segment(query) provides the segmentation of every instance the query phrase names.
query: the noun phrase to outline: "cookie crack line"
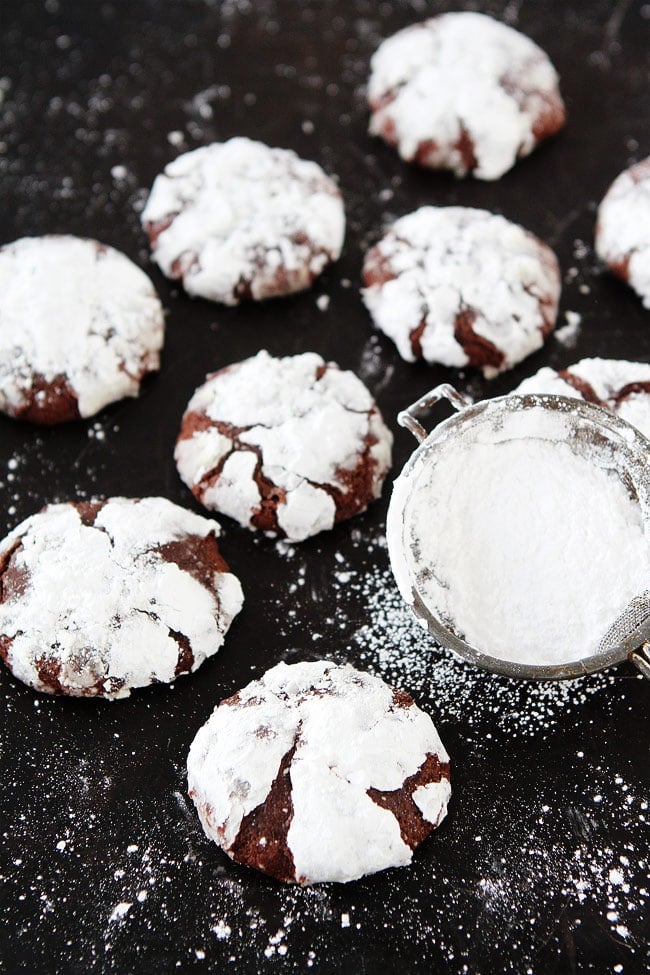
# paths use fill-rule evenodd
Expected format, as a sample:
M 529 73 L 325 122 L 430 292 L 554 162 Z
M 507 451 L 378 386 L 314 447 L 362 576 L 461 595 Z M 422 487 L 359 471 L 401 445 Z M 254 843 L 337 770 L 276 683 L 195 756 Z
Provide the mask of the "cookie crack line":
M 559 371 L 558 375 L 578 392 L 579 392 L 586 401 L 598 406 L 605 407 L 606 403 L 596 393 L 593 387 L 590 383 L 574 373 L 569 369 Z
M 630 396 L 643 393 L 647 393 L 650 394 L 650 381 L 646 382 L 638 381 L 640 382 L 633 382 L 626 385 L 611 397 L 617 405 L 625 401 Z
M 226 462 L 236 452 L 250 452 L 257 456 L 260 466 L 255 473 L 265 479 L 271 490 L 283 492 L 289 494 L 298 489 L 301 484 L 308 484 L 316 489 L 320 489 L 327 492 L 338 490 L 335 486 L 316 481 L 280 463 L 274 464 L 273 467 L 300 481 L 295 487 L 282 487 L 273 482 L 264 471 L 263 447 L 240 438 L 241 433 L 253 431 L 257 429 L 276 430 L 281 428 L 285 422 L 274 425 L 257 424 L 238 428 L 219 421 L 212 421 L 205 429 L 215 429 L 233 443 L 227 454 L 222 456 L 216 465 L 205 473 L 198 482 L 198 486 L 202 489 L 213 486 L 222 472 Z M 355 410 L 344 407 L 345 411 L 357 416 L 366 416 L 370 422 L 372 410 Z M 379 441 L 374 437 L 367 433 L 364 440 L 371 440 L 368 450 Z M 356 467 L 341 467 L 336 470 L 353 472 Z M 367 460 L 365 447 L 360 459 Z M 191 439 L 191 435 L 181 440 Z M 375 465 L 375 461 L 371 459 L 370 462 Z
M 154 610 L 144 609 L 140 607 L 134 606 L 132 611 L 146 616 L 155 622 L 161 622 L 160 617 Z
M 265 799 L 242 819 L 238 832 L 228 851 L 235 861 L 252 865 L 261 871 L 286 882 L 297 880 L 293 855 L 288 844 L 288 834 L 294 815 L 290 769 L 298 743 L 294 744 L 281 760 L 278 772 Z
M 4 553 L 0 552 L 0 605 L 4 600 L 4 575 L 10 564 L 15 553 L 23 549 L 23 542 L 22 538 L 18 538 Z
M 414 774 L 406 778 L 398 790 L 384 791 L 372 787 L 367 790 L 367 794 L 376 804 L 392 813 L 399 825 L 401 838 L 406 845 L 414 850 L 439 824 L 442 817 L 436 822 L 428 822 L 418 807 L 413 797 L 414 793 L 419 786 L 440 783 L 443 779 L 450 780 L 450 762 L 440 762 L 439 756 L 433 753 L 428 753 L 424 761 Z

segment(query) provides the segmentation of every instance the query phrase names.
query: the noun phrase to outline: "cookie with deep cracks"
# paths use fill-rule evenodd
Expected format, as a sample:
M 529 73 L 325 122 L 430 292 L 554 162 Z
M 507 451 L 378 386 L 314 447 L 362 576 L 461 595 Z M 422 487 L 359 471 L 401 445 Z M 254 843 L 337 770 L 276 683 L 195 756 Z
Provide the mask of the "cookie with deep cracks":
M 371 111 L 370 132 L 397 148 L 402 159 L 435 169 L 449 169 L 460 177 L 469 174 L 488 181 L 500 178 L 521 157 L 528 155 L 539 143 L 561 129 L 565 121 L 565 111 L 558 84 L 558 75 L 546 54 L 532 40 L 508 26 L 480 13 L 452 12 L 409 26 L 384 41 L 373 56 L 367 95 Z
M 149 238 L 154 259 L 167 277 L 181 281 L 187 293 L 233 306 L 245 299 L 259 300 L 288 294 L 308 288 L 329 262 L 339 258 L 346 228 L 342 197 L 336 183 L 314 162 L 301 159 L 294 152 L 240 137 L 187 152 L 168 164 L 163 173 L 156 178 L 141 218 Z
M 254 357 L 229 366 L 208 377 L 189 402 L 176 446 L 175 457 L 180 476 L 204 507 L 228 515 L 241 525 L 292 541 L 301 541 L 365 510 L 370 502 L 378 497 L 391 462 L 392 437 L 368 389 L 351 371 L 344 371 L 313 352 L 276 359 L 263 350 Z
M 397 220 L 366 256 L 363 269 L 363 298 L 376 326 L 394 341 L 402 357 L 409 362 L 418 359 L 458 368 L 469 366 L 481 369 L 488 379 L 511 367 L 541 347 L 555 326 L 561 285 L 558 261 L 552 250 L 530 232 L 499 215 L 473 208 L 425 206 Z
M 220 554 L 217 543 L 219 529 L 215 522 L 183 509 L 163 498 L 139 499 L 114 498 L 98 501 L 51 504 L 18 525 L 0 544 L 0 655 L 13 675 L 36 690 L 52 694 L 113 699 L 127 697 L 132 689 L 172 680 L 196 669 L 219 649 L 230 625 L 243 603 L 241 587 Z
M 383 869 L 410 864 L 414 850 L 439 825 L 446 813 L 451 790 L 449 759 L 430 717 L 417 707 L 407 692 L 394 690 L 378 678 L 346 666 L 320 661 L 289 665 L 281 663 L 218 706 L 195 737 L 188 756 L 188 786 L 206 834 L 232 858 L 283 881 L 304 884 L 329 881 L 346 882 Z

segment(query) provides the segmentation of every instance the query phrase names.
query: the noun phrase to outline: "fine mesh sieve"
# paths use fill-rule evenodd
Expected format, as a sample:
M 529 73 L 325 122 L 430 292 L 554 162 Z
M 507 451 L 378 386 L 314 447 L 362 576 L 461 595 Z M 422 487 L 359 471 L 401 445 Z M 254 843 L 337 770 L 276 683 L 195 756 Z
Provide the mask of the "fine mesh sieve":
M 414 536 L 410 503 L 420 481 L 443 454 L 480 441 L 492 445 L 520 439 L 539 439 L 568 446 L 574 454 L 618 477 L 634 503 L 638 504 L 650 554 L 650 442 L 634 427 L 609 411 L 577 399 L 543 394 L 499 397 L 474 403 L 448 384 L 442 384 L 397 415 L 399 423 L 413 434 L 420 444 L 395 483 L 388 513 L 387 534 L 391 564 L 400 592 L 422 624 L 439 644 L 449 647 L 465 659 L 481 667 L 506 676 L 541 680 L 574 678 L 630 659 L 650 680 L 650 557 L 648 565 L 648 587 L 637 594 L 604 634 L 593 655 L 554 664 L 523 663 L 502 658 L 468 642 L 451 621 L 443 621 L 436 607 L 430 606 L 422 580 L 428 558 L 419 538 Z M 457 411 L 428 433 L 416 417 L 442 399 L 448 400 Z

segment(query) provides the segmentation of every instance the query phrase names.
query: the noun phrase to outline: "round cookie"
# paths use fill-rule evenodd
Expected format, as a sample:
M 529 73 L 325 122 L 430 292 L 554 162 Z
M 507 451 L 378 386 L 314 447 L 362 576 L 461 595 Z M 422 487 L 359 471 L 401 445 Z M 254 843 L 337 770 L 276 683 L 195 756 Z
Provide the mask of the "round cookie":
M 454 12 L 440 15 L 405 28 L 383 42 L 372 57 L 368 93 L 371 116 L 369 132 L 396 146 L 402 159 L 435 169 L 451 169 L 459 178 L 468 174 L 487 180 L 499 179 L 521 157 L 528 155 L 541 141 L 561 129 L 565 121 L 565 111 L 558 87 L 558 75 L 546 54 L 526 36 L 491 18 L 475 12 Z
M 208 377 L 189 402 L 174 454 L 180 476 L 203 506 L 230 516 L 242 525 L 298 542 L 366 509 L 370 501 L 378 497 L 391 462 L 392 436 L 366 386 L 351 372 L 342 370 L 312 352 L 278 359 L 261 350 L 256 356 L 225 368 Z
M 424 207 L 398 220 L 366 255 L 363 271 L 363 298 L 376 326 L 394 341 L 402 357 L 409 362 L 418 359 L 453 367 L 477 366 L 488 379 L 511 367 L 541 347 L 555 325 L 561 285 L 557 259 L 551 249 L 526 230 L 498 215 L 482 210 L 459 207 Z
M 236 306 L 243 298 L 262 299 L 289 294 L 309 287 L 327 264 L 340 256 L 345 230 L 345 218 L 341 194 L 336 185 L 315 162 L 302 160 L 291 150 L 273 148 L 246 138 L 234 138 L 224 143 L 215 143 L 179 156 L 156 179 L 142 215 L 143 226 L 149 237 L 156 262 L 167 277 L 181 281 L 189 294 Z
M 599 207 L 596 228 L 596 250 L 599 257 L 606 263 L 610 270 L 633 288 L 641 298 L 645 307 L 650 309 L 650 156 L 620 174 L 609 188 Z
M 160 498 L 139 499 L 114 498 L 103 501 L 53 504 L 19 524 L 0 544 L 0 654 L 13 675 L 38 691 L 59 695 L 113 698 L 128 697 L 130 689 L 167 681 L 194 670 L 218 649 L 243 600 L 240 584 L 220 555 L 216 540 L 220 528 L 213 522 Z
M 532 393 L 557 395 L 578 398 L 612 411 L 634 426 L 650 440 L 650 364 L 630 361 L 595 358 L 587 358 L 562 370 L 544 367 L 513 390 L 515 394 L 523 395 Z
M 142 377 L 159 368 L 159 353 L 164 341 L 164 319 L 162 307 L 148 277 L 122 253 L 97 241 L 64 235 L 20 239 L 0 249 L 0 410 L 17 418 L 43 424 L 54 424 L 91 416 L 110 403 L 127 396 L 138 396 Z
M 284 881 L 305 884 L 334 881 L 347 882 L 380 870 L 410 863 L 413 851 L 445 817 L 450 793 L 448 757 L 430 717 L 418 708 L 407 693 L 393 690 L 379 678 L 321 660 L 315 663 L 279 664 L 235 695 L 221 703 L 195 737 L 188 755 L 188 786 L 206 834 L 233 859 Z

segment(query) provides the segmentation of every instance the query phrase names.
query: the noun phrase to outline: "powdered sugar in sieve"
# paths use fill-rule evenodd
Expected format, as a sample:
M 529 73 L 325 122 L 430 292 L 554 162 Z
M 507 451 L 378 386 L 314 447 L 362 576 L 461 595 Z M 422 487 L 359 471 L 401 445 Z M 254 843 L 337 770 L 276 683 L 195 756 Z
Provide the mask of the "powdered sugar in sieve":
M 511 676 L 543 678 L 572 677 L 615 663 L 632 654 L 643 670 L 646 660 L 634 652 L 650 635 L 650 443 L 628 423 L 593 405 L 555 396 L 504 397 L 470 405 L 450 387 L 439 387 L 399 416 L 400 421 L 422 442 L 395 484 L 388 519 L 388 541 L 391 563 L 401 594 L 434 637 L 474 663 Z M 427 436 L 414 414 L 444 396 L 460 410 Z

